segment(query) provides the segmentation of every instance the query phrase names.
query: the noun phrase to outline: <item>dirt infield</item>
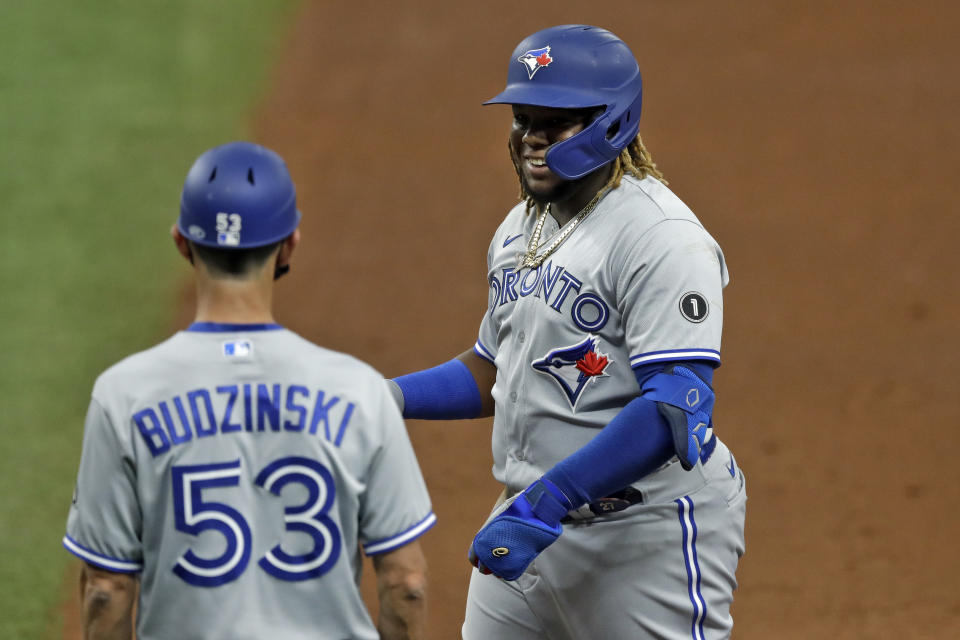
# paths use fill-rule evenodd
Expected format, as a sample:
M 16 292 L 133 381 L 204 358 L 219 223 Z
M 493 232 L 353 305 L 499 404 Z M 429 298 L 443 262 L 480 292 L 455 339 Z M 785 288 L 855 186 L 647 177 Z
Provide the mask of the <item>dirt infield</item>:
M 257 138 L 285 155 L 300 189 L 304 239 L 291 276 L 279 289 L 279 321 L 318 343 L 359 355 L 390 376 L 439 363 L 472 345 L 486 300 L 485 253 L 490 236 L 515 198 L 515 179 L 506 155 L 507 109 L 479 105 L 501 88 L 508 54 L 521 36 L 551 23 L 588 22 L 611 28 L 633 46 L 645 75 L 644 139 L 675 190 L 693 209 L 724 248 L 733 278 L 726 292 L 723 366 L 718 372 L 717 428 L 748 475 L 747 549 L 734 608 L 736 638 L 960 638 L 960 561 L 953 551 L 958 528 L 960 472 L 951 455 L 959 450 L 960 399 L 950 365 L 960 350 L 955 251 L 960 224 L 952 192 L 960 86 L 956 76 L 958 5 L 944 2 L 895 2 L 797 3 L 636 2 L 585 11 L 582 3 L 554 3 L 535 13 L 514 2 L 381 4 L 364 0 L 347 3 L 308 2 L 298 19 L 255 127 Z M 490 476 L 489 421 L 408 424 L 440 522 L 424 539 L 431 567 L 431 639 L 457 638 L 468 578 L 467 545 L 499 490 Z

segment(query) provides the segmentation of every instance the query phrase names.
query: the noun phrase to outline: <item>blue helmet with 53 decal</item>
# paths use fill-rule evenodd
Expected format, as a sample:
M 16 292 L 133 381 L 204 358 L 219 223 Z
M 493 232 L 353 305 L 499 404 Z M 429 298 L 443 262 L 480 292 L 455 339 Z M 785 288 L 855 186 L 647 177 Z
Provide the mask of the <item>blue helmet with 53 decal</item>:
M 249 249 L 279 242 L 292 234 L 300 222 L 300 213 L 297 209 L 295 188 L 284 160 L 275 152 L 257 144 L 239 141 L 215 147 L 200 155 L 189 170 L 183 188 L 177 225 L 184 237 L 197 244 L 220 249 Z
M 526 37 L 514 50 L 510 60 L 506 89 L 483 104 L 518 104 L 557 108 L 575 109 L 603 107 L 603 112 L 581 132 L 548 148 L 545 159 L 548 167 L 560 177 L 570 180 L 579 178 L 614 160 L 637 134 L 642 102 L 642 79 L 636 59 L 626 44 L 611 32 L 601 28 L 587 25 L 560 25 L 543 30 Z

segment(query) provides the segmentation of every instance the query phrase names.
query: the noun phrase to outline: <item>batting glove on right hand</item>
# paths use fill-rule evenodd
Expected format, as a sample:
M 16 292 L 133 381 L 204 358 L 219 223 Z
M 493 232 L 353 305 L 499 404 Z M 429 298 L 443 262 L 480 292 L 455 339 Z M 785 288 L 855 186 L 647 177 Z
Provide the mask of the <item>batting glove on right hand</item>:
M 536 556 L 557 539 L 563 531 L 560 521 L 572 507 L 570 501 L 553 483 L 541 478 L 521 493 L 504 503 L 474 538 L 469 554 L 469 561 L 484 574 L 492 573 L 498 577 L 507 580 L 515 580 L 523 573 Z

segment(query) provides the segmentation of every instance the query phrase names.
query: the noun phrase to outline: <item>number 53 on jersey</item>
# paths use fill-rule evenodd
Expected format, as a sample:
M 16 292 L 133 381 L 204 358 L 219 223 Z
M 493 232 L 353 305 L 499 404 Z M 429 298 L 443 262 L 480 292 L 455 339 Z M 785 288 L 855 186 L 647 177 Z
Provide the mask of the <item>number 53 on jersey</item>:
M 226 504 L 204 499 L 205 489 L 239 486 L 244 472 L 238 459 L 230 462 L 195 465 L 179 465 L 172 467 L 173 497 L 176 529 L 194 537 L 210 529 L 223 536 L 226 546 L 222 554 L 213 558 L 199 557 L 191 548 L 182 553 L 172 571 L 189 584 L 201 587 L 215 587 L 236 580 L 247 568 L 251 553 L 251 530 L 243 513 Z M 309 552 L 297 555 L 287 554 L 279 543 L 258 560 L 259 568 L 280 580 L 297 581 L 319 578 L 332 568 L 339 556 L 341 548 L 341 535 L 336 523 L 327 515 L 334 504 L 335 484 L 329 470 L 315 460 L 302 457 L 283 457 L 267 465 L 257 473 L 253 482 L 278 497 L 286 485 L 293 483 L 302 485 L 309 495 L 303 504 L 284 508 L 286 531 L 306 533 L 313 539 L 313 547 Z

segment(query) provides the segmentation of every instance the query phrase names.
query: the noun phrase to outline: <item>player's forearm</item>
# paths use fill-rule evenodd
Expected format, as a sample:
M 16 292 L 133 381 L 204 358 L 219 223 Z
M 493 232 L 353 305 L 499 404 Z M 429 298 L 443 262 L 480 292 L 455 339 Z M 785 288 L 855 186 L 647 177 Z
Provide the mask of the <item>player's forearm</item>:
M 674 454 L 669 428 L 658 413 L 655 403 L 638 397 L 585 446 L 560 462 L 543 476 L 558 486 L 576 507 L 624 488 L 659 467 Z
M 132 628 L 133 607 L 136 591 L 136 578 L 130 575 L 110 573 L 85 565 L 81 573 L 80 582 L 83 636 L 84 640 L 129 640 L 133 637 Z
M 556 485 L 577 506 L 600 498 L 625 487 L 654 471 L 676 454 L 671 428 L 658 409 L 657 403 L 644 397 L 639 397 L 627 404 L 619 414 L 586 445 L 563 460 L 546 473 L 544 477 Z M 642 367 L 635 372 L 642 391 L 648 379 L 661 370 L 661 365 Z M 706 379 L 712 380 L 712 368 L 707 365 L 692 363 L 683 363 L 688 367 L 695 369 Z
M 419 544 L 416 541 L 383 555 L 374 556 L 373 560 L 376 573 L 380 608 L 378 630 L 383 640 L 417 640 L 423 638 L 425 625 L 427 592 L 426 561 Z
M 381 585 L 379 591 L 380 615 L 379 613 L 378 630 L 382 640 L 416 640 L 423 637 L 426 613 L 426 583 L 419 576 L 411 577 L 405 581 L 387 586 Z

